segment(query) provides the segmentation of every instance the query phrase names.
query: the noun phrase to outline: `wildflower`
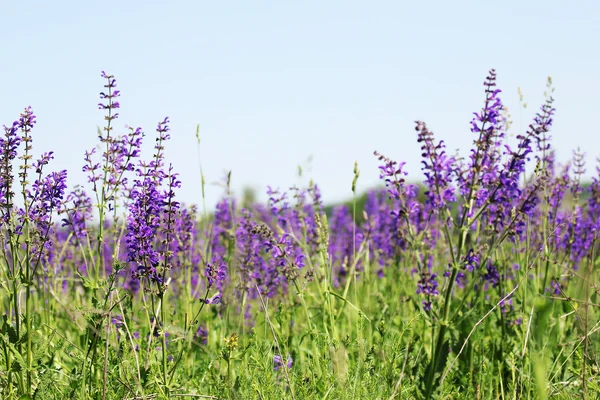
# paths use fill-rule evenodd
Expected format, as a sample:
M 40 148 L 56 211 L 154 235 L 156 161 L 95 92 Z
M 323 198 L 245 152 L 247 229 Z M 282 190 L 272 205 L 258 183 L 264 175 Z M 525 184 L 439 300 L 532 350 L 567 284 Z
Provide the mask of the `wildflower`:
M 135 277 L 139 279 L 145 276 L 158 283 L 161 279 L 156 270 L 159 263 L 159 252 L 153 247 L 153 240 L 157 234 L 160 224 L 160 216 L 162 209 L 163 199 L 154 182 L 151 178 L 147 177 L 142 180 L 136 180 L 136 187 L 132 192 L 133 201 L 130 207 L 130 215 L 128 219 L 128 230 L 126 236 L 126 242 L 128 250 L 128 261 L 135 263 L 136 267 Z
M 200 325 L 197 330 L 195 334 L 195 336 L 199 338 L 202 345 L 206 345 L 207 343 L 208 336 L 208 332 L 205 326 L 201 325 Z
M 4 126 L 4 138 L 0 138 L 0 149 L 1 153 L 0 164 L 0 203 L 3 221 L 8 222 L 11 212 L 14 193 L 12 190 L 13 182 L 14 178 L 12 170 L 12 165 L 13 161 L 17 156 L 17 150 L 20 144 L 21 140 L 18 134 L 19 121 L 16 121 L 9 127 Z
M 284 367 L 284 362 L 283 358 L 279 355 L 274 355 L 273 361 L 274 365 L 274 371 L 279 371 L 280 368 Z M 293 364 L 293 360 L 291 356 L 288 356 L 287 362 L 285 366 L 287 369 L 291 369 Z
M 419 273 L 420 278 L 418 282 L 417 287 L 416 294 L 424 294 L 427 298 L 422 301 L 423 306 L 425 311 L 429 311 L 432 309 L 432 305 L 431 298 L 439 295 L 437 278 L 437 274 L 431 272 L 431 268 L 432 258 L 428 257 L 428 266 L 424 268 Z
M 238 345 L 238 337 L 237 333 L 233 333 L 228 337 L 223 338 L 223 340 L 228 351 L 229 352 L 231 352 L 237 349 Z
M 219 304 L 221 300 L 221 295 L 222 294 L 218 293 L 207 299 L 203 302 L 205 302 L 205 304 Z
M 422 143 L 421 149 L 422 151 L 423 165 L 422 169 L 426 178 L 425 182 L 429 190 L 425 192 L 426 200 L 426 204 L 430 205 L 434 211 L 436 211 L 446 206 L 447 203 L 455 201 L 454 189 L 452 186 L 452 176 L 455 161 L 453 157 L 446 156 L 444 141 L 440 141 L 434 145 L 433 133 L 429 131 L 425 123 L 421 121 L 417 121 L 416 129 L 418 133 L 418 142 Z
M 82 239 L 87 236 L 86 221 L 92 219 L 92 200 L 80 186 L 76 186 L 74 190 L 69 193 L 66 198 L 65 203 L 72 203 L 72 208 L 64 209 L 63 212 L 67 216 L 62 219 L 62 227 L 68 226 L 72 229 L 75 239 Z
M 557 280 L 558 279 L 553 278 L 551 281 L 551 288 L 547 289 L 548 290 L 554 295 L 557 296 L 561 295 L 563 289 L 562 288 L 560 284 Z
M 490 197 L 494 192 L 493 186 L 498 179 L 502 142 L 505 136 L 503 129 L 505 125 L 502 117 L 503 105 L 499 95 L 502 91 L 496 88 L 496 70 L 491 69 L 484 83 L 485 91 L 485 100 L 483 109 L 479 113 L 474 113 L 474 117 L 471 122 L 471 131 L 479 135 L 471 152 L 467 163 L 458 168 L 457 181 L 461 195 L 466 198 L 471 194 L 475 201 L 475 207 L 481 207 Z M 472 216 L 474 212 L 473 208 L 469 208 L 467 215 Z M 466 207 L 472 207 L 467 202 Z
M 479 262 L 479 256 L 475 253 L 473 249 L 471 248 L 463 258 L 462 263 L 462 267 L 471 272 L 478 266 Z
M 164 283 L 166 272 L 172 267 L 171 262 L 172 253 L 171 247 L 175 239 L 176 217 L 180 204 L 174 199 L 175 195 L 174 190 L 182 185 L 170 166 L 167 173 L 163 170 L 163 141 L 169 138 L 168 117 L 157 125 L 158 136 L 155 147 L 154 160 L 148 163 L 140 162 L 136 171 L 138 176 L 131 191 L 130 195 L 132 202 L 129 207 L 130 214 L 128 218 L 126 241 L 128 252 L 128 261 L 135 265 L 134 278 L 139 279 L 146 278 L 159 285 L 159 290 L 165 290 Z M 162 239 L 159 243 L 155 243 L 155 238 L 160 235 Z M 162 185 L 166 178 L 166 189 L 161 191 Z M 157 270 L 162 261 L 162 270 Z
M 111 317 L 111 323 L 118 329 L 122 328 L 124 325 L 124 320 L 122 316 L 120 315 L 115 315 Z
M 485 285 L 486 290 L 490 283 L 494 288 L 498 286 L 501 278 L 498 270 L 496 265 L 493 264 L 491 260 L 488 260 L 483 278 Z
M 388 192 L 390 199 L 399 199 L 404 195 L 405 189 L 405 179 L 402 177 L 407 175 L 408 173 L 402 170 L 406 162 L 399 163 L 388 158 L 377 152 L 374 152 L 375 157 L 376 155 L 380 161 L 384 161 L 384 165 L 379 167 L 381 171 L 380 175 L 380 179 L 384 179 Z

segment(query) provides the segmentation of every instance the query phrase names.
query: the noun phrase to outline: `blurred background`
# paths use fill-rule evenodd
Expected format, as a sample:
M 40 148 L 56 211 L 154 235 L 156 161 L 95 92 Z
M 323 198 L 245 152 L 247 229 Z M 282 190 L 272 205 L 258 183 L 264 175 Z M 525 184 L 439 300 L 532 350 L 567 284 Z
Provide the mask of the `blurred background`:
M 596 159 L 600 154 L 600 134 L 596 119 L 600 105 L 600 51 L 600 2 L 527 1 L 381 2 L 331 1 L 276 2 L 154 1 L 90 1 L 4 1 L 0 6 L 3 27 L 0 36 L 2 90 L 0 94 L 0 124 L 9 125 L 30 104 L 39 120 L 34 132 L 34 151 L 55 151 L 54 169 L 69 169 L 69 186 L 86 181 L 82 170 L 84 152 L 97 145 L 97 129 L 103 125 L 103 112 L 97 109 L 98 93 L 103 90 L 102 70 L 115 75 L 121 94 L 121 109 L 115 132 L 125 132 L 125 125 L 143 127 L 147 135 L 145 159 L 151 157 L 156 123 L 169 115 L 173 132 L 166 153 L 184 183 L 178 197 L 186 203 L 201 203 L 200 161 L 207 181 L 206 202 L 211 209 L 225 189 L 218 185 L 231 170 L 231 188 L 237 196 L 253 196 L 263 202 L 267 185 L 285 190 L 294 185 L 305 186 L 311 178 L 320 186 L 326 205 L 350 198 L 354 161 L 359 161 L 358 193 L 380 184 L 374 149 L 407 165 L 410 181 L 421 181 L 419 150 L 413 121 L 422 120 L 452 150 L 466 156 L 474 138 L 469 125 L 473 113 L 482 107 L 484 96 L 483 82 L 490 68 L 496 68 L 503 101 L 513 117 L 513 134 L 524 131 L 544 100 L 547 77 L 553 78 L 557 111 L 551 137 L 559 162 L 566 163 L 579 145 L 586 154 L 588 181 L 596 172 Z M 527 107 L 520 104 L 519 87 Z M 199 123 L 200 147 L 195 135 Z

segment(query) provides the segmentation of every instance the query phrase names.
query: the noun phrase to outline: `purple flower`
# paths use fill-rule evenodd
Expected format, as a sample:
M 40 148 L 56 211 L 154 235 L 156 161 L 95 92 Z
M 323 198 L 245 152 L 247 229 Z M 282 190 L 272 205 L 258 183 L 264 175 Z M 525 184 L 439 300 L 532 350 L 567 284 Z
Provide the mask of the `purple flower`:
M 174 173 L 171 165 L 166 172 L 163 168 L 163 154 L 164 146 L 163 142 L 169 138 L 168 118 L 165 118 L 157 127 L 158 136 L 156 141 L 154 159 L 148 163 L 140 161 L 136 170 L 138 179 L 134 180 L 134 185 L 129 194 L 130 200 L 128 222 L 125 240 L 127 248 L 127 260 L 134 265 L 133 277 L 137 279 L 146 278 L 159 285 L 159 290 L 166 289 L 163 285 L 167 271 L 172 268 L 172 248 L 176 239 L 176 228 L 180 205 L 175 199 L 175 189 L 180 187 L 181 183 L 178 179 L 178 174 Z
M 485 284 L 485 288 L 487 288 L 488 284 L 491 284 L 494 288 L 498 286 L 501 278 L 498 270 L 496 266 L 496 265 L 493 264 L 491 260 L 488 260 L 485 272 L 483 276 L 483 277 Z
M 5 133 L 3 138 L 0 138 L 0 149 L 1 153 L 0 158 L 0 211 L 5 224 L 9 221 L 13 205 L 14 192 L 12 190 L 14 178 L 12 167 L 13 161 L 17 156 L 17 150 L 21 142 L 21 139 L 18 134 L 19 126 L 19 121 L 16 121 L 9 127 L 4 126 Z
M 63 213 L 66 214 L 66 218 L 63 218 L 62 222 L 62 226 L 69 226 L 73 231 L 75 239 L 81 239 L 87 236 L 86 222 L 92 218 L 92 200 L 80 186 L 76 186 L 74 190 L 67 195 L 65 203 L 72 203 L 72 207 L 63 209 Z
M 427 266 L 422 268 L 419 274 L 420 279 L 417 284 L 417 288 L 416 293 L 425 295 L 427 297 L 422 303 L 425 311 L 430 311 L 432 307 L 431 298 L 439 295 L 437 278 L 437 274 L 431 272 L 432 257 L 427 257 Z
M 108 81 L 104 86 L 108 90 L 100 93 L 100 98 L 103 102 L 98 103 L 98 108 L 107 111 L 106 120 L 108 121 L 108 125 L 105 129 L 110 130 L 110 122 L 117 118 L 118 118 L 118 113 L 114 113 L 113 110 L 120 108 L 119 102 L 114 100 L 120 96 L 120 91 L 115 89 L 117 85 L 113 75 L 108 75 L 103 70 L 100 76 Z
M 561 285 L 560 284 L 557 280 L 553 278 L 551 281 L 551 288 L 549 289 L 553 295 L 557 296 L 561 295 L 562 291 Z
M 208 331 L 205 326 L 201 325 L 200 325 L 197 330 L 195 334 L 196 337 L 199 338 L 200 342 L 202 345 L 206 345 L 207 344 L 208 336 Z
M 478 113 L 474 113 L 474 117 L 471 122 L 471 131 L 478 136 L 467 163 L 458 168 L 458 185 L 462 196 L 466 198 L 470 195 L 476 200 L 475 207 L 481 207 L 493 192 L 493 185 L 498 179 L 498 170 L 502 153 L 501 147 L 505 134 L 503 130 L 505 126 L 505 121 L 501 114 L 504 108 L 501 100 L 498 95 L 502 92 L 496 86 L 496 71 L 491 69 L 484 83 L 485 91 L 485 99 L 484 108 Z M 472 216 L 474 212 L 473 208 L 469 208 L 467 215 Z M 467 207 L 472 207 L 467 202 Z
M 124 325 L 124 320 L 122 316 L 120 315 L 115 315 L 111 317 L 111 323 L 118 329 L 122 328 Z
M 423 165 L 422 169 L 426 178 L 425 183 L 429 190 L 425 192 L 426 202 L 434 212 L 446 206 L 447 203 L 456 201 L 452 184 L 452 178 L 455 162 L 453 157 L 448 157 L 445 151 L 445 145 L 443 141 L 434 144 L 433 133 L 429 131 L 425 123 L 421 121 L 417 121 L 416 129 L 418 133 L 418 142 L 422 143 L 421 149 L 422 151 Z
M 221 295 L 219 292 L 211 297 L 206 299 L 205 302 L 205 304 L 219 304 L 221 301 Z
M 380 175 L 380 179 L 384 179 L 386 186 L 388 189 L 388 193 L 391 199 L 399 199 L 403 196 L 405 189 L 405 179 L 402 177 L 407 175 L 407 172 L 403 171 L 403 169 L 405 162 L 399 163 L 388 158 L 377 152 L 373 152 L 375 156 L 377 156 L 380 161 L 384 161 L 384 165 L 378 167 L 381 171 Z
M 274 371 L 279 371 L 280 368 L 284 367 L 284 362 L 283 358 L 279 355 L 275 355 L 273 359 L 274 365 Z M 287 369 L 291 369 L 293 364 L 293 360 L 291 356 L 288 356 L 287 363 L 286 365 Z
M 136 270 L 134 276 L 138 279 L 148 276 L 152 281 L 160 282 L 161 278 L 157 271 L 160 258 L 159 252 L 154 248 L 154 239 L 158 233 L 160 225 L 160 219 L 163 203 L 163 197 L 157 188 L 153 179 L 147 177 L 145 178 L 136 180 L 135 187 L 132 193 L 133 201 L 130 207 L 130 214 L 128 218 L 128 224 L 125 242 L 126 241 L 128 252 L 128 261 L 136 264 Z
M 471 248 L 463 258 L 462 263 L 463 268 L 471 272 L 478 266 L 479 262 L 479 256 L 474 252 L 472 248 Z

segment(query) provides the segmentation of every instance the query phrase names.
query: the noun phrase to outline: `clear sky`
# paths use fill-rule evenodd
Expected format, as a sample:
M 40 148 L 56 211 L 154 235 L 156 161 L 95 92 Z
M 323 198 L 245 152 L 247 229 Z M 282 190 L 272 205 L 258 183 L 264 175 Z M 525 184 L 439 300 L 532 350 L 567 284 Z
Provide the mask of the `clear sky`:
M 600 107 L 600 1 L 253 1 L 1 1 L 0 124 L 10 124 L 28 104 L 39 118 L 33 137 L 36 151 L 55 150 L 54 168 L 68 168 L 70 185 L 83 182 L 83 152 L 97 144 L 96 128 L 103 124 L 103 115 L 96 106 L 103 83 L 101 69 L 115 75 L 122 93 L 118 128 L 142 125 L 152 143 L 155 124 L 166 116 L 171 117 L 172 137 L 166 152 L 184 182 L 179 198 L 188 203 L 201 203 L 195 127 L 200 124 L 202 162 L 208 182 L 219 182 L 228 170 L 232 170 L 233 188 L 239 195 L 245 185 L 264 193 L 267 184 L 284 189 L 303 182 L 296 177 L 298 164 L 321 186 L 326 203 L 350 197 L 353 163 L 358 159 L 361 175 L 357 189 L 364 190 L 378 183 L 377 159 L 371 154 L 376 150 L 407 163 L 411 178 L 421 178 L 414 120 L 423 119 L 438 138 L 444 138 L 450 150 L 460 148 L 464 154 L 474 139 L 468 127 L 473 111 L 480 110 L 484 96 L 482 84 L 489 68 L 496 68 L 503 100 L 512 112 L 516 128 L 525 127 L 542 102 L 547 75 L 553 76 L 557 109 L 552 139 L 560 161 L 566 161 L 578 145 L 588 154 L 587 178 L 591 177 L 600 151 L 600 131 L 596 120 Z M 213 205 L 223 191 L 218 186 L 208 186 L 208 205 Z M 529 108 L 519 111 L 517 88 L 521 87 Z

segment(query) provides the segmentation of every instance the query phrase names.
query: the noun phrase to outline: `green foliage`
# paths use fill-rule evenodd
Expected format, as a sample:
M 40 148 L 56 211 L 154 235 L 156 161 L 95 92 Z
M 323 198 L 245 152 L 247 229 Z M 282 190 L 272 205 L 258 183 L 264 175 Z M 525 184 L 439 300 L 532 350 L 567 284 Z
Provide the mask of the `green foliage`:
M 365 399 L 409 399 L 423 397 L 422 377 L 427 375 L 433 337 L 430 316 L 419 311 L 412 301 L 406 301 L 414 291 L 414 282 L 400 282 L 392 277 L 359 280 L 348 298 L 331 297 L 337 316 L 332 331 L 327 323 L 327 310 L 319 300 L 322 294 L 308 291 L 304 293 L 314 332 L 308 331 L 307 316 L 295 293 L 275 302 L 267 302 L 253 325 L 223 316 L 237 311 L 212 305 L 200 318 L 209 331 L 207 343 L 185 340 L 185 332 L 178 330 L 184 323 L 185 299 L 172 293 L 168 301 L 172 306 L 167 329 L 170 334 L 169 353 L 175 355 L 183 348 L 183 360 L 173 372 L 169 395 L 162 390 L 160 353 L 152 348 L 146 360 L 144 355 L 152 325 L 143 322 L 144 309 L 128 296 L 111 309 L 124 311 L 124 323 L 120 326 L 105 321 L 98 335 L 98 355 L 89 367 L 90 391 L 83 397 L 81 393 L 82 362 L 91 339 L 85 332 L 97 323 L 97 312 L 76 305 L 76 293 L 66 293 L 62 299 L 53 299 L 52 329 L 45 325 L 37 326 L 32 339 L 34 343 L 34 399 L 89 398 L 97 399 L 150 398 L 175 398 L 179 394 L 211 396 L 222 399 Z M 459 313 L 444 345 L 444 356 L 435 374 L 447 373 L 441 387 L 436 389 L 435 398 L 547 398 L 576 398 L 581 396 L 580 375 L 584 362 L 582 332 L 576 323 L 565 322 L 565 315 L 582 307 L 540 296 L 530 286 L 522 289 L 516 303 L 525 316 L 522 325 L 507 325 L 501 312 L 493 312 L 471 332 L 472 328 L 490 308 L 484 297 L 473 299 L 473 312 Z M 28 366 L 16 347 L 24 341 L 4 321 L 1 338 L 1 365 L 10 360 L 11 372 L 0 372 L 2 399 L 18 399 L 14 374 Z M 273 356 L 280 353 L 293 357 L 292 368 L 283 367 L 274 371 Z M 598 389 L 597 368 L 589 372 L 588 394 Z M 35 310 L 43 310 L 41 299 L 36 297 Z M 139 326 L 140 334 L 134 337 L 131 328 Z M 597 341 L 590 345 L 597 351 Z

